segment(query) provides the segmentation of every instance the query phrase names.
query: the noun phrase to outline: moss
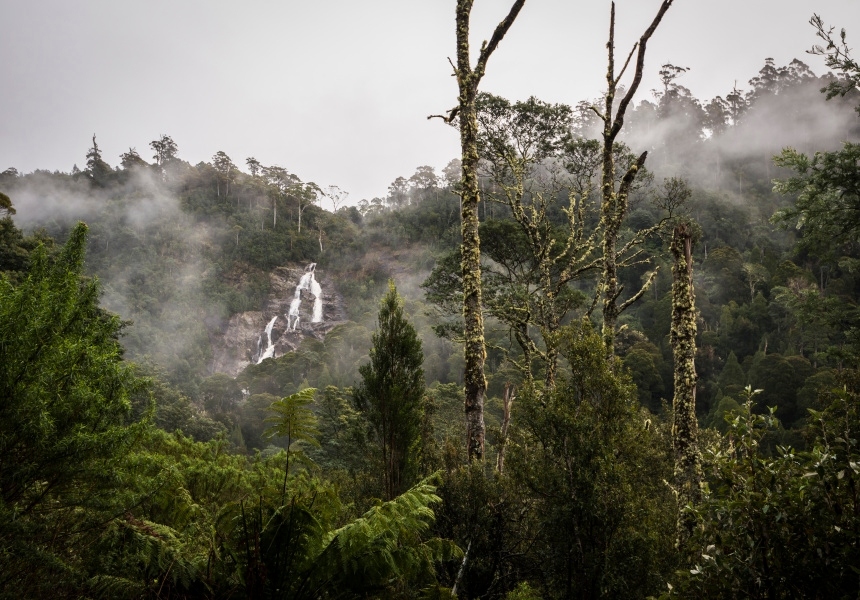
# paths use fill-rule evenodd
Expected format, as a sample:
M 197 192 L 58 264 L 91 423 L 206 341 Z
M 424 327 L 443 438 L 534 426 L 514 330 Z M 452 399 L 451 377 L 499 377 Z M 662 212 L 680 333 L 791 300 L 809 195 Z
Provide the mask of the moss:
M 673 430 L 673 443 L 675 458 L 675 484 L 678 497 L 679 507 L 697 503 L 701 498 L 701 483 L 702 479 L 701 458 L 698 442 L 698 426 L 695 409 L 697 376 L 695 366 L 696 343 L 695 338 L 697 330 L 696 323 L 695 298 L 692 283 L 691 229 L 683 222 L 674 229 L 671 247 L 673 259 L 672 319 L 670 336 L 674 357 L 674 378 L 675 390 L 673 400 L 674 417 Z M 692 531 L 693 521 L 682 513 L 679 517 L 679 543 L 683 543 Z

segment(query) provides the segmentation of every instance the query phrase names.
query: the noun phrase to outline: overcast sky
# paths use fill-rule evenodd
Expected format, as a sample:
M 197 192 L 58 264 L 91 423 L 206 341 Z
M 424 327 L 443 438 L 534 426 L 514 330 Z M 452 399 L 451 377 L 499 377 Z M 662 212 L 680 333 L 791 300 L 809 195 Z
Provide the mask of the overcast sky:
M 428 116 L 454 107 L 458 90 L 446 57 L 454 56 L 454 0 L 161 0 L 0 0 L 0 168 L 70 170 L 75 163 L 82 168 L 94 132 L 108 164 L 118 165 L 119 154 L 134 146 L 146 160 L 152 160 L 149 142 L 166 133 L 178 143 L 180 157 L 194 164 L 223 149 L 243 170 L 245 158 L 253 156 L 265 165 L 281 165 L 307 181 L 341 187 L 350 192 L 350 203 L 385 194 L 389 183 L 425 163 L 440 169 L 459 153 L 457 132 Z M 860 39 L 860 0 L 677 0 L 649 44 L 645 79 L 636 100 L 651 98 L 660 65 L 666 62 L 692 68 L 680 82 L 701 99 L 726 94 L 737 80 L 742 89 L 770 56 L 781 66 L 800 57 L 819 75 L 824 71 L 822 58 L 803 54 L 816 40 L 808 20 L 815 11 L 828 23 L 849 29 L 849 42 Z M 481 89 L 513 99 L 538 98 L 571 104 L 599 95 L 603 84 L 609 0 L 528 0 L 518 19 L 490 61 Z M 625 54 L 656 13 L 660 0 L 617 0 L 617 53 Z M 476 0 L 473 15 L 473 54 L 507 12 L 512 0 Z

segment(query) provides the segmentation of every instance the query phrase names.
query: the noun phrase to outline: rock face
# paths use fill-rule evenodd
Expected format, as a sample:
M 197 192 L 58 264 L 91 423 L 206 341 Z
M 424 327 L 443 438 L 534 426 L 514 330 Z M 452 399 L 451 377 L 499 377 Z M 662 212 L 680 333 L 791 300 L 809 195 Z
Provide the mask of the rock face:
M 313 323 L 314 295 L 307 289 L 299 290 L 300 304 L 298 308 L 299 323 L 294 331 L 289 322 L 295 322 L 295 316 L 289 318 L 290 309 L 296 296 L 297 286 L 312 266 L 303 267 L 293 266 L 276 268 L 270 275 L 271 290 L 262 311 L 252 311 L 235 314 L 216 331 L 210 333 L 213 355 L 210 371 L 224 373 L 234 377 L 250 364 L 256 363 L 265 352 L 268 345 L 266 329 L 273 317 L 277 317 L 271 329 L 271 338 L 274 348 L 273 357 L 276 358 L 299 347 L 302 341 L 308 337 L 323 340 L 327 332 L 337 325 L 347 321 L 342 297 L 337 293 L 332 282 L 319 272 L 313 273 L 321 289 L 322 301 L 322 318 L 320 322 Z

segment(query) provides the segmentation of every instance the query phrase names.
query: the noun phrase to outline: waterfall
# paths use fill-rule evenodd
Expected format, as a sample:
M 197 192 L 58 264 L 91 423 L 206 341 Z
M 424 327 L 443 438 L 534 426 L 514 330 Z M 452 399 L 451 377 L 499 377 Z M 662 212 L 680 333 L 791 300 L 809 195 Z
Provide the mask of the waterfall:
M 322 292 L 321 287 L 312 275 L 311 282 L 310 291 L 315 297 L 314 301 L 312 319 L 314 323 L 322 322 Z
M 273 357 L 275 348 L 271 338 L 271 333 L 274 325 L 278 317 L 275 315 L 268 324 L 265 331 L 267 336 L 268 345 L 264 352 L 262 353 L 256 363 L 259 364 L 265 359 Z
M 312 323 L 317 323 L 322 322 L 323 318 L 322 311 L 322 290 L 314 275 L 315 271 L 316 263 L 310 263 L 306 268 L 296 287 L 293 299 L 292 299 L 287 317 L 288 321 L 287 329 L 296 331 L 299 325 L 300 318 L 301 294 L 302 290 L 308 290 L 314 297 L 314 302 L 312 314 Z
M 307 290 L 314 296 L 311 323 L 323 323 L 323 313 L 322 290 L 320 285 L 315 278 L 315 271 L 316 263 L 311 263 L 306 268 L 297 285 L 287 313 L 287 331 L 298 331 L 302 298 L 302 291 Z M 275 349 L 272 339 L 272 330 L 279 316 L 274 316 L 269 322 L 265 329 L 265 338 L 267 342 L 264 350 L 263 345 L 264 334 L 259 335 L 256 352 L 254 358 L 256 364 L 261 364 L 263 360 L 274 357 Z

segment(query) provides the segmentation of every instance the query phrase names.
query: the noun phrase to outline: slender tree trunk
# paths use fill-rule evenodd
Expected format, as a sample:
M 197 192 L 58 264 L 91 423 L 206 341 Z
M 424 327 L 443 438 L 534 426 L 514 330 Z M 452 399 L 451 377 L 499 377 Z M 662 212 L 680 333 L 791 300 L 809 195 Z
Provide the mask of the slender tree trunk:
M 642 295 L 653 280 L 653 275 L 639 291 L 622 304 L 618 302 L 622 289 L 618 282 L 618 257 L 617 253 L 618 235 L 627 212 L 629 192 L 639 171 L 644 165 L 647 153 L 642 153 L 626 172 L 616 188 L 615 176 L 614 145 L 624 123 L 625 114 L 641 82 L 647 43 L 674 0 L 664 0 L 651 24 L 631 51 L 619 73 L 616 75 L 614 50 L 615 4 L 611 5 L 610 27 L 608 44 L 607 91 L 602 112 L 595 109 L 603 122 L 601 227 L 604 233 L 603 244 L 604 261 L 600 293 L 603 298 L 603 325 L 602 334 L 607 355 L 613 357 L 615 330 L 618 317 L 623 310 Z M 614 109 L 619 83 L 635 52 L 637 53 L 633 79 L 625 94 Z
M 697 378 L 695 366 L 696 345 L 695 340 L 697 330 L 693 288 L 691 240 L 689 226 L 680 223 L 673 231 L 671 250 L 674 259 L 673 272 L 671 339 L 674 357 L 673 440 L 675 465 L 674 474 L 679 507 L 682 511 L 685 506 L 695 504 L 700 501 L 702 476 L 701 459 L 698 443 L 698 429 L 695 407 Z M 682 546 L 693 530 L 694 520 L 681 511 L 678 521 L 678 543 Z
M 506 381 L 504 392 L 503 403 L 503 419 L 500 434 L 500 445 L 497 457 L 497 472 L 502 473 L 504 469 L 504 462 L 507 434 L 509 428 L 512 403 L 515 397 L 515 387 Z
M 479 193 L 477 135 L 478 129 L 475 102 L 479 83 L 484 74 L 487 60 L 507 32 L 526 0 L 516 0 L 505 19 L 496 28 L 490 41 L 483 44 L 474 71 L 471 65 L 469 40 L 470 16 L 474 0 L 458 0 L 456 12 L 457 64 L 455 71 L 459 88 L 458 107 L 451 111 L 448 121 L 458 115 L 461 140 L 462 162 L 461 189 L 462 270 L 464 301 L 464 312 L 465 361 L 464 376 L 468 460 L 482 460 L 484 456 L 485 428 L 483 411 L 486 382 L 484 374 L 485 350 L 482 311 L 479 226 L 478 215 Z
M 477 148 L 477 122 L 475 108 L 475 96 L 477 85 L 461 94 L 460 128 L 462 151 L 462 194 L 461 231 L 462 235 L 461 262 L 464 298 L 465 366 L 464 379 L 468 453 L 470 459 L 483 459 L 485 430 L 483 411 L 486 382 L 484 374 L 485 353 L 482 303 L 479 226 L 477 213 L 480 199 L 477 178 L 478 153 Z

